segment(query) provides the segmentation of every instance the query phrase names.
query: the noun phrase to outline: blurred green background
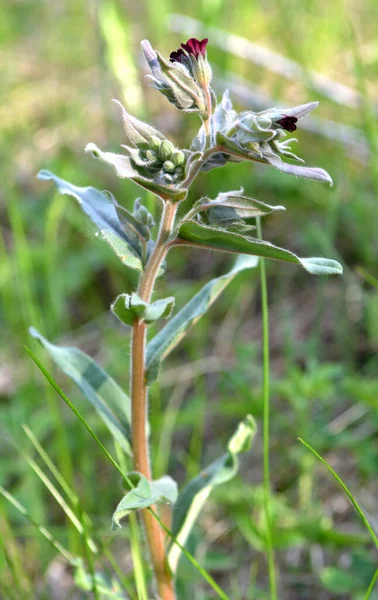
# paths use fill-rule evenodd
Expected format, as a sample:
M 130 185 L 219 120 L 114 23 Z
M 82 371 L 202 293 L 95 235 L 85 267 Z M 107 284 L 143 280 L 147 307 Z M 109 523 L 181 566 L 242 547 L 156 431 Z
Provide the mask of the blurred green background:
M 197 117 L 180 113 L 147 85 L 139 41 L 145 37 L 166 56 L 190 36 L 209 37 L 208 55 L 214 69 L 216 92 L 229 88 L 236 107 L 257 109 L 320 100 L 318 111 L 300 122 L 298 154 L 310 165 L 327 169 L 335 181 L 334 187 L 290 177 L 264 166 L 232 165 L 199 177 L 189 200 L 244 186 L 246 193 L 270 204 L 284 204 L 287 210 L 264 220 L 264 238 L 304 256 L 328 256 L 344 263 L 343 277 L 315 278 L 295 266 L 268 262 L 272 373 L 272 438 L 271 449 L 274 528 L 273 535 L 279 573 L 279 597 L 283 600 L 363 599 L 376 566 L 371 542 L 346 498 L 321 465 L 296 441 L 299 435 L 313 445 L 346 481 L 373 522 L 377 517 L 378 412 L 378 293 L 377 289 L 378 155 L 377 117 L 378 113 L 378 5 L 375 1 L 267 0 L 194 0 L 190 2 L 111 0 L 76 1 L 10 0 L 1 9 L 0 32 L 0 163 L 1 259 L 0 264 L 2 343 L 0 349 L 0 406 L 1 436 L 0 481 L 62 544 L 85 558 L 82 542 L 60 507 L 20 453 L 35 454 L 21 426 L 27 424 L 80 497 L 94 524 L 95 534 L 115 552 L 133 588 L 127 526 L 119 533 L 110 533 L 110 517 L 122 493 L 119 479 L 90 437 L 42 377 L 24 350 L 25 343 L 35 349 L 105 444 L 111 448 L 109 434 L 77 389 L 52 366 L 27 331 L 32 324 L 52 341 L 80 347 L 97 359 L 123 386 L 128 387 L 128 330 L 119 328 L 107 309 L 118 293 L 132 291 L 136 279 L 96 237 L 73 199 L 57 195 L 51 186 L 35 178 L 41 167 L 75 183 L 111 190 L 119 202 L 130 207 L 141 191 L 83 153 L 87 141 L 116 152 L 124 138 L 118 112 L 110 100 L 118 97 L 133 114 L 152 122 L 179 146 L 188 146 L 199 125 Z M 168 471 L 182 485 L 220 453 L 239 420 L 248 412 L 256 417 L 261 433 L 261 321 L 258 271 L 240 275 L 165 364 L 160 384 L 151 389 L 152 454 L 156 477 Z M 194 535 L 192 550 L 233 600 L 269 598 L 264 545 L 265 529 L 262 508 L 262 449 L 260 432 L 253 451 L 244 457 L 239 477 L 212 494 Z M 0 598 L 71 598 L 72 576 L 55 551 L 16 509 L 0 500 Z M 231 263 L 226 255 L 185 250 L 170 254 L 168 276 L 158 284 L 160 294 L 175 294 L 179 307 L 212 276 L 225 272 Z M 183 569 L 179 598 L 203 600 L 215 597 L 194 571 Z M 156 215 L 156 201 L 145 193 L 144 200 Z

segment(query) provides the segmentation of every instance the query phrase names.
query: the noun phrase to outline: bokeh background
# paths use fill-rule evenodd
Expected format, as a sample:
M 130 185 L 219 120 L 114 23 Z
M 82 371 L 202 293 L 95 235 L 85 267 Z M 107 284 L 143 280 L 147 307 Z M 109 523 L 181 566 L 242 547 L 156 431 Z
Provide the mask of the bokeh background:
M 217 93 L 228 87 L 238 109 L 321 101 L 318 110 L 300 122 L 298 152 L 309 165 L 324 167 L 334 178 L 334 187 L 292 178 L 265 166 L 233 165 L 197 178 L 190 200 L 243 186 L 247 194 L 271 204 L 283 204 L 287 210 L 264 220 L 264 238 L 304 256 L 328 256 L 344 263 L 343 277 L 313 278 L 297 267 L 273 262 L 267 263 L 271 334 L 273 538 L 279 570 L 279 599 L 363 599 L 377 561 L 368 536 L 342 491 L 320 463 L 296 440 L 299 435 L 314 446 L 349 485 L 373 522 L 377 524 L 378 406 L 378 293 L 377 289 L 378 155 L 377 117 L 378 113 L 378 5 L 375 1 L 269 0 L 193 0 L 189 2 L 112 0 L 9 0 L 2 6 L 0 24 L 0 174 L 0 281 L 1 289 L 0 408 L 1 434 L 0 483 L 25 505 L 35 521 L 45 524 L 63 544 L 85 557 L 81 541 L 63 511 L 20 453 L 38 460 L 21 425 L 26 424 L 76 491 L 94 523 L 97 536 L 119 556 L 133 586 L 127 527 L 112 535 L 109 519 L 121 495 L 120 480 L 91 438 L 43 378 L 26 353 L 25 343 L 36 351 L 106 445 L 111 446 L 108 432 L 72 383 L 59 374 L 27 332 L 32 324 L 52 341 L 80 347 L 98 360 L 123 386 L 128 387 L 128 331 L 120 328 L 107 310 L 118 293 L 132 291 L 136 279 L 95 235 L 72 198 L 58 196 L 50 185 L 35 178 L 41 167 L 75 183 L 111 190 L 119 202 L 130 206 L 141 191 L 83 153 L 87 141 L 117 152 L 124 135 L 112 98 L 119 98 L 133 114 L 154 123 L 181 148 L 189 145 L 199 125 L 197 117 L 180 113 L 147 85 L 139 43 L 146 36 L 165 56 L 190 36 L 209 37 L 208 55 L 213 67 Z M 165 364 L 160 383 L 151 389 L 152 453 L 156 478 L 169 470 L 181 485 L 222 452 L 238 421 L 251 412 L 262 430 L 261 363 L 261 321 L 258 271 L 240 274 Z M 252 452 L 243 458 L 241 472 L 233 482 L 216 489 L 200 519 L 193 541 L 197 556 L 233 599 L 269 599 L 264 543 L 265 529 L 262 508 L 262 449 L 260 432 Z M 13 506 L 0 500 L 0 598 L 71 598 L 72 575 L 55 551 Z M 159 294 L 175 294 L 179 307 L 212 276 L 225 272 L 231 263 L 226 255 L 185 250 L 170 254 L 167 278 L 159 283 Z M 214 597 L 195 571 L 183 569 L 180 598 L 202 600 Z M 142 194 L 151 211 L 158 210 L 153 197 Z

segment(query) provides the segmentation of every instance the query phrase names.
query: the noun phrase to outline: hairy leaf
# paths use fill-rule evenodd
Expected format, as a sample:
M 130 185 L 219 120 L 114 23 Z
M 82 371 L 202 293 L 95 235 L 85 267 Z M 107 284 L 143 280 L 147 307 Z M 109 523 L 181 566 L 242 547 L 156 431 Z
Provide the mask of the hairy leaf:
M 191 245 L 202 247 L 210 249 L 234 253 L 249 254 L 266 258 L 274 259 L 296 264 L 300 264 L 311 274 L 319 275 L 342 274 L 342 266 L 336 261 L 330 259 L 320 258 L 300 258 L 293 253 L 285 249 L 280 248 L 268 242 L 259 240 L 222 229 L 213 228 L 192 220 L 188 220 L 181 223 L 178 230 L 178 235 L 174 244 Z
M 249 450 L 256 432 L 256 425 L 252 416 L 248 415 L 239 425 L 236 431 L 229 441 L 227 448 L 227 452 L 214 461 L 197 476 L 186 485 L 179 495 L 173 509 L 172 533 L 177 538 L 181 545 L 184 545 L 193 526 L 207 498 L 214 487 L 232 479 L 238 471 L 239 463 L 238 455 Z M 171 569 L 175 573 L 180 555 L 180 550 L 177 545 L 172 545 L 168 557 Z
M 175 301 L 174 297 L 169 297 L 157 300 L 151 303 L 144 302 L 137 294 L 133 293 L 132 295 L 124 294 L 120 294 L 111 306 L 111 311 L 117 316 L 120 321 L 129 326 L 132 326 L 136 318 L 142 319 L 149 324 L 159 319 L 168 318 L 172 311 Z
M 179 189 L 172 185 L 161 183 L 149 178 L 140 176 L 131 164 L 130 159 L 124 155 L 108 152 L 104 152 L 97 147 L 95 143 L 88 143 L 84 151 L 92 153 L 93 156 L 112 166 L 120 178 L 129 178 L 143 188 L 151 192 L 160 198 L 164 200 L 168 199 L 174 202 L 178 202 L 183 200 L 187 197 L 188 190 L 183 188 Z
M 130 399 L 110 376 L 90 357 L 80 350 L 73 347 L 61 347 L 52 344 L 35 329 L 30 327 L 30 333 L 45 347 L 59 368 L 74 381 L 98 413 L 119 445 L 130 455 L 132 454 L 129 441 L 129 432 L 131 421 L 131 414 Z
M 172 503 L 176 501 L 178 493 L 176 483 L 170 476 L 164 476 L 158 480 L 149 482 L 144 475 L 135 472 L 128 474 L 128 478 L 133 483 L 135 487 L 131 488 L 119 503 L 113 514 L 112 521 L 112 530 L 121 527 L 120 521 L 134 511 L 147 508 L 155 504 Z
M 53 180 L 59 192 L 63 194 L 71 195 L 76 199 L 83 210 L 94 224 L 104 239 L 112 248 L 124 264 L 132 268 L 141 272 L 143 271 L 142 259 L 134 240 L 128 237 L 121 224 L 114 206 L 111 200 L 106 192 L 102 192 L 92 187 L 78 187 L 56 176 L 51 172 L 43 170 L 38 173 L 38 179 Z
M 280 205 L 272 206 L 258 200 L 244 196 L 236 190 L 235 192 L 223 193 L 219 194 L 217 198 L 213 200 L 206 198 L 201 199 L 200 203 L 196 204 L 192 209 L 191 214 L 198 214 L 199 212 L 208 211 L 215 214 L 217 220 L 230 220 L 233 218 L 254 218 L 260 216 L 264 216 L 274 211 L 286 209 Z
M 147 380 L 149 384 L 155 380 L 157 376 L 160 363 L 179 342 L 185 335 L 188 329 L 200 319 L 202 315 L 206 312 L 220 294 L 240 271 L 247 269 L 256 267 L 258 260 L 256 257 L 246 256 L 239 257 L 230 271 L 224 275 L 213 279 L 204 286 L 165 326 L 149 343 L 147 347 L 146 372 Z

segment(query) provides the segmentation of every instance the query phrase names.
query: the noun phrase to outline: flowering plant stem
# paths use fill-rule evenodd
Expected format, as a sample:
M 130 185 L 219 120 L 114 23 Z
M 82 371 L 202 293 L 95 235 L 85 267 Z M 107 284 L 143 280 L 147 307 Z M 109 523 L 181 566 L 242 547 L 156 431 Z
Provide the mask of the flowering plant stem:
M 143 320 L 137 319 L 133 326 L 131 346 L 131 391 L 132 417 L 132 446 L 135 470 L 145 476 L 148 481 L 152 480 L 146 429 L 148 409 L 148 396 L 145 373 L 146 324 Z M 164 541 L 164 534 L 159 524 L 150 511 L 142 510 L 142 516 L 145 527 L 147 540 L 158 587 L 159 597 L 163 600 L 173 600 L 175 596 L 173 579 L 167 562 Z M 167 244 L 173 226 L 178 204 L 174 204 L 167 201 L 164 205 L 160 226 L 159 234 L 145 271 L 141 276 L 138 289 L 139 296 L 146 302 L 150 301 L 159 270 L 169 248 Z M 151 507 L 155 511 L 157 507 Z

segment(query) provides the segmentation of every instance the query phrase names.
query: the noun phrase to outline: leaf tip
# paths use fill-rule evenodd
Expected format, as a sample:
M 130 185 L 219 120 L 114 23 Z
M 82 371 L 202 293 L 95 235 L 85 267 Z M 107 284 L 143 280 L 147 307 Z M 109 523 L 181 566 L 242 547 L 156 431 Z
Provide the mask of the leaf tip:
M 39 171 L 36 177 L 41 180 L 49 180 L 54 178 L 54 175 L 49 171 L 44 169 Z
M 87 153 L 91 153 L 95 158 L 99 158 L 100 154 L 99 147 L 98 149 L 97 145 L 92 142 L 91 142 L 86 145 L 84 150 L 86 154 Z

